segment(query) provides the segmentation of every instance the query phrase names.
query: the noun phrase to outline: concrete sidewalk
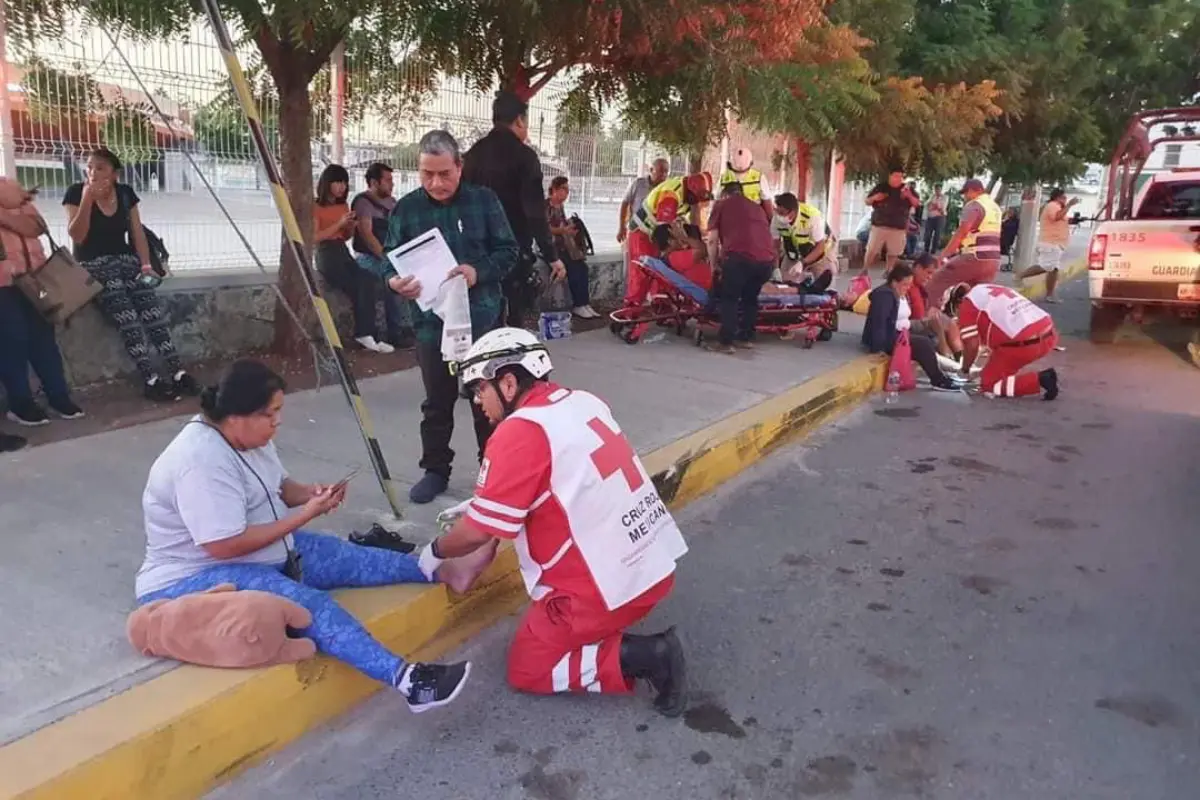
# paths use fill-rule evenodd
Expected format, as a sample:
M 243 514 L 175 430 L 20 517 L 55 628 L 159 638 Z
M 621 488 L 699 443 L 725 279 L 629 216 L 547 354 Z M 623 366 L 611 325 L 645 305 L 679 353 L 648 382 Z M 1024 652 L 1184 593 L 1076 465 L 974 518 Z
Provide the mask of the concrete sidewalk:
M 174 668 L 173 664 L 142 658 L 133 652 L 124 637 L 124 619 L 133 606 L 132 583 L 143 552 L 140 497 L 148 467 L 187 418 L 179 418 L 45 446 L 7 456 L 0 464 L 0 530 L 4 531 L 6 553 L 0 568 L 0 636 L 9 646 L 0 664 L 0 743 L 8 742 Z M 606 332 L 595 332 L 552 344 L 556 380 L 595 391 L 607 399 L 641 453 L 665 446 L 732 414 L 750 408 L 858 356 L 859 318 L 843 313 L 843 331 L 806 352 L 795 342 L 767 341 L 754 353 L 732 357 L 709 354 L 677 336 L 633 347 L 620 343 Z M 352 466 L 366 463 L 362 441 L 338 387 L 289 395 L 277 445 L 288 469 L 301 480 L 332 480 Z M 417 372 L 410 371 L 364 381 L 361 386 L 400 495 L 419 477 L 418 405 L 423 397 Z M 455 434 L 458 467 L 444 502 L 408 509 L 408 524 L 427 534 L 437 510 L 469 496 L 475 475 L 473 438 L 464 402 Z M 373 476 L 367 471 L 354 480 L 346 509 L 324 521 L 326 529 L 342 533 L 365 528 L 388 510 Z

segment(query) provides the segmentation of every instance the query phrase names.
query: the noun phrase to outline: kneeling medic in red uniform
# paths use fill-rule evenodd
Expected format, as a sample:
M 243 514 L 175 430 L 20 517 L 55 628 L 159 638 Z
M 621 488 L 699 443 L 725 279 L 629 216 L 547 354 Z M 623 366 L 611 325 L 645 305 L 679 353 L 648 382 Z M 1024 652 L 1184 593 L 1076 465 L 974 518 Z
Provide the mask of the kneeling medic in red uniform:
M 1043 400 L 1055 400 L 1059 391 L 1057 373 L 1052 367 L 1035 373 L 1020 371 L 1052 351 L 1059 341 L 1052 317 L 1024 296 L 1008 287 L 992 284 L 969 285 L 961 282 L 946 292 L 944 311 L 948 316 L 957 318 L 964 349 L 962 371 L 967 376 L 982 347 L 987 347 L 991 352 L 980 376 L 980 391 L 996 397 L 1013 397 L 1043 394 Z
M 604 402 L 588 392 L 561 387 L 547 380 L 552 367 L 547 348 L 531 332 L 505 327 L 481 336 L 458 367 L 463 387 L 496 427 L 487 444 L 473 498 L 452 528 L 425 548 L 418 562 L 430 573 L 444 560 L 497 545 L 500 538 L 513 540 L 524 582 L 533 602 L 521 620 L 509 653 L 507 678 L 518 691 L 545 694 L 567 692 L 630 694 L 636 679 L 646 679 L 657 693 L 655 705 L 667 717 L 682 714 L 685 702 L 685 657 L 673 628 L 654 635 L 632 635 L 625 630 L 645 618 L 672 589 L 676 562 L 687 550 L 684 539 L 642 464 Z

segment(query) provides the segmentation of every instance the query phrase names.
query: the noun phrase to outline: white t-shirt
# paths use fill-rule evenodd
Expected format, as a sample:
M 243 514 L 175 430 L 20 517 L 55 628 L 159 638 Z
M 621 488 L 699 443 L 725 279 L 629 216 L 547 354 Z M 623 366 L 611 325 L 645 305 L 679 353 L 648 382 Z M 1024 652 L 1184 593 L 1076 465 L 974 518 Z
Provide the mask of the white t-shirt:
M 215 560 L 201 546 L 242 534 L 249 525 L 271 523 L 289 512 L 280 493 L 286 474 L 273 443 L 254 450 L 236 452 L 217 431 L 195 418 L 187 424 L 152 465 L 142 499 L 147 546 L 145 559 L 136 577 L 135 592 L 137 597 L 158 591 L 214 565 L 233 563 L 263 563 L 283 566 L 287 557 L 287 548 L 292 546 L 291 535 L 251 554 L 232 559 Z
M 910 330 L 911 325 L 911 306 L 906 296 L 899 299 L 899 305 L 897 314 L 896 331 L 902 331 Z

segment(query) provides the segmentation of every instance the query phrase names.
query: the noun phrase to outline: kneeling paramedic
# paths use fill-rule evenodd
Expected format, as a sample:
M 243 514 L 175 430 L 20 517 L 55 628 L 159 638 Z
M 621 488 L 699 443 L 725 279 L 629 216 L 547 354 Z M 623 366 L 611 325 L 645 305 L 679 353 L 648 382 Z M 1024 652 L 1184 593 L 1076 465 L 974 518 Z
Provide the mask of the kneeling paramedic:
M 444 560 L 497 544 L 496 539 L 513 539 L 523 579 L 533 601 L 519 625 L 509 653 L 507 681 L 518 691 L 542 694 L 569 692 L 630 694 L 636 679 L 646 679 L 657 693 L 655 705 L 666 716 L 679 716 L 685 705 L 685 657 L 673 628 L 650 636 L 624 632 L 647 616 L 672 590 L 676 562 L 687 550 L 684 539 L 642 464 L 604 402 L 588 392 L 561 387 L 547 380 L 552 367 L 548 351 L 533 333 L 513 328 L 502 328 L 481 336 L 458 367 L 464 389 L 496 427 L 488 442 L 473 497 L 451 529 L 425 548 L 419 562 L 430 573 Z
M 1042 394 L 1044 400 L 1054 400 L 1059 392 L 1057 372 L 1051 367 L 1034 373 L 1020 371 L 1051 352 L 1057 344 L 1058 336 L 1053 320 L 1044 310 L 1011 288 L 994 284 L 969 285 L 961 283 L 949 290 L 945 295 L 944 312 L 951 317 L 957 317 L 964 350 L 962 365 L 963 374 L 967 376 L 982 347 L 988 347 L 990 354 L 980 375 L 980 391 L 995 397 L 1015 397 Z

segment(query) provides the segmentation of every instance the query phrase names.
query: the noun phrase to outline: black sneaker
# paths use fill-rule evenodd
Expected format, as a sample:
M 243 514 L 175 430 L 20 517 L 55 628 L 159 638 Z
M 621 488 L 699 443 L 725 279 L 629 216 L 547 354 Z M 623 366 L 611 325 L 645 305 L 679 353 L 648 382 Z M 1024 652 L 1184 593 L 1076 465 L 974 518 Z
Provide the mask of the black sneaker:
M 85 417 L 85 412 L 72 401 L 69 399 L 57 402 L 51 401 L 49 404 L 51 409 L 64 420 L 73 420 Z
M 12 435 L 0 434 L 0 453 L 7 452 L 14 452 L 23 449 L 27 444 L 27 440 L 23 437 Z
M 376 522 L 367 533 L 352 532 L 349 536 L 349 541 L 357 545 L 391 550 L 402 553 L 412 553 L 416 547 L 415 543 L 406 541 L 398 534 L 385 528 Z
M 172 382 L 157 377 L 145 384 L 144 391 L 144 396 L 151 401 L 160 402 L 175 402 L 181 399 Z
M 1059 393 L 1059 388 L 1057 374 L 1055 369 L 1052 368 L 1040 371 L 1038 374 L 1039 383 L 1044 391 L 1043 400 L 1048 401 L 1052 401 L 1056 399 Z
M 175 391 L 178 395 L 189 396 L 198 396 L 201 392 L 201 387 L 194 377 L 185 371 L 178 371 L 172 379 Z
M 36 427 L 45 425 L 49 423 L 49 418 L 44 409 L 32 399 L 12 405 L 7 414 L 7 418 L 20 425 L 28 427 Z
M 678 717 L 686 710 L 687 694 L 686 661 L 682 646 L 673 626 L 661 633 L 652 635 L 625 634 L 622 638 L 619 657 L 622 674 L 628 678 L 647 680 L 656 693 L 655 708 L 666 717 Z
M 470 673 L 470 662 L 459 662 L 447 665 L 414 663 L 405 668 L 397 682 L 396 687 L 407 696 L 408 705 L 413 713 L 419 713 L 451 703 L 461 691 Z

